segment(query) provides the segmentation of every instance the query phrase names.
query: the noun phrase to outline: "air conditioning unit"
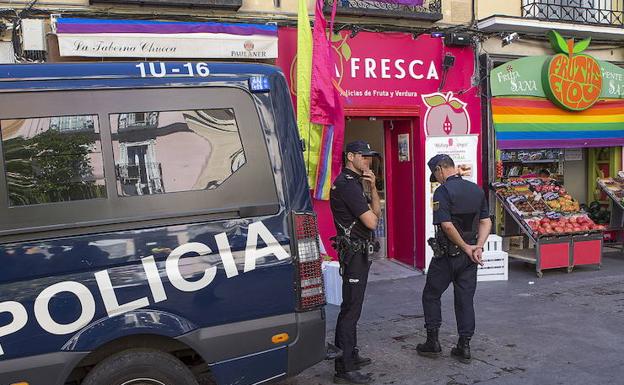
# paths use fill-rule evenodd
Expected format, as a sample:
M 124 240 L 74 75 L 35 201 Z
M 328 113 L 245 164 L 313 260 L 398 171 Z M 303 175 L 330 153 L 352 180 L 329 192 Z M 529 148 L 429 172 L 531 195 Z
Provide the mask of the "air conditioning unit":
M 41 19 L 23 19 L 21 21 L 22 49 L 24 57 L 35 60 L 41 60 L 45 59 L 46 47 L 46 41 L 45 20 Z

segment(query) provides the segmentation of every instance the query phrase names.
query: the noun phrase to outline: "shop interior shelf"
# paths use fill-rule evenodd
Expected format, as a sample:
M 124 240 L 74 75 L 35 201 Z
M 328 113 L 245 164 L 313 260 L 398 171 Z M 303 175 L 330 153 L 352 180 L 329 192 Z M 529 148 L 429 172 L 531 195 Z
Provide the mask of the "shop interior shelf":
M 609 197 L 614 203 L 622 209 L 624 209 L 624 205 L 622 202 L 622 198 L 619 198 L 613 194 L 611 190 L 606 186 L 602 183 L 599 182 L 598 185 Z
M 517 163 L 528 164 L 549 163 L 558 163 L 561 161 L 558 159 L 541 159 L 537 160 L 506 160 L 502 162 L 505 163 Z

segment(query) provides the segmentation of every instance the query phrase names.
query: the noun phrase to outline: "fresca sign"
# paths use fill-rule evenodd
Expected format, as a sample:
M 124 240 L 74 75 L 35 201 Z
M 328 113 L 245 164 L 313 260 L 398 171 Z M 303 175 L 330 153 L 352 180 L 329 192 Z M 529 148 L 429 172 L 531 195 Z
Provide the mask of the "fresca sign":
M 624 69 L 607 62 L 601 61 L 582 53 L 589 46 L 591 39 L 586 39 L 575 44 L 573 39 L 565 40 L 557 31 L 551 31 L 548 36 L 552 46 L 557 54 L 552 56 L 541 56 L 521 58 L 507 63 L 494 69 L 490 75 L 492 96 L 530 96 L 547 98 L 560 108 L 572 111 L 582 111 L 590 108 L 600 99 L 624 99 Z

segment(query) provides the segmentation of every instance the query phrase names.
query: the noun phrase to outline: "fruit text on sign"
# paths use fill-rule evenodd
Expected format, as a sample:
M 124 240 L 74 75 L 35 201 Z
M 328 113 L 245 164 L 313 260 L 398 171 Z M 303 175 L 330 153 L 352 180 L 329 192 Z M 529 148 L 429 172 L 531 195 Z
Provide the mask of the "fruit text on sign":
M 588 55 L 579 54 L 589 46 L 591 39 L 584 40 L 575 45 L 572 39 L 566 41 L 557 31 L 551 31 L 548 36 L 554 49 L 558 53 L 546 62 L 542 72 L 544 90 L 548 98 L 554 103 L 562 108 L 575 111 L 580 111 L 588 109 L 599 99 L 602 89 L 602 72 L 601 67 L 597 60 Z

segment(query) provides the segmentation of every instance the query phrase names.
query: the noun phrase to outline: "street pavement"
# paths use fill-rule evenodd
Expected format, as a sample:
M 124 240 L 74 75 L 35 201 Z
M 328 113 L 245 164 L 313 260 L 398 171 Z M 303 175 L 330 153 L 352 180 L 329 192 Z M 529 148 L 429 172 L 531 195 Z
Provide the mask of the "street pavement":
M 511 261 L 508 282 L 479 282 L 475 302 L 478 329 L 472 341 L 473 363 L 465 365 L 450 358 L 450 350 L 457 338 L 453 307 L 452 286 L 443 297 L 443 325 L 439 334 L 444 356 L 436 360 L 417 356 L 416 345 L 426 339 L 421 296 L 426 277 L 389 261 L 380 261 L 373 267 L 357 338 L 363 355 L 373 358 L 373 363 L 362 371 L 373 375 L 376 384 L 496 385 L 591 385 L 624 384 L 624 253 L 606 253 L 600 270 L 593 266 L 577 267 L 569 275 L 563 270 L 546 270 L 542 279 L 536 277 L 534 268 L 517 261 Z M 325 361 L 305 371 L 297 377 L 280 382 L 280 385 L 315 385 L 332 384 L 333 362 Z M 333 341 L 335 322 L 339 308 L 333 305 L 327 305 L 327 341 Z

